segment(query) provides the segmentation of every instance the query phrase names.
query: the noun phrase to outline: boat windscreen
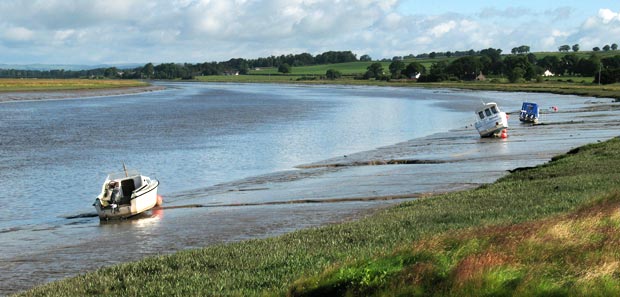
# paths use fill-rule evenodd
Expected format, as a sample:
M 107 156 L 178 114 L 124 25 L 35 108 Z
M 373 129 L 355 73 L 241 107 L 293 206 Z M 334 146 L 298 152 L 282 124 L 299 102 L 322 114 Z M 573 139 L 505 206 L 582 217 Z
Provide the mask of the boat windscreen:
M 129 169 L 126 173 L 125 171 L 119 172 L 111 173 L 108 175 L 108 179 L 111 180 L 122 179 L 127 177 L 140 175 L 138 171 L 133 169 Z

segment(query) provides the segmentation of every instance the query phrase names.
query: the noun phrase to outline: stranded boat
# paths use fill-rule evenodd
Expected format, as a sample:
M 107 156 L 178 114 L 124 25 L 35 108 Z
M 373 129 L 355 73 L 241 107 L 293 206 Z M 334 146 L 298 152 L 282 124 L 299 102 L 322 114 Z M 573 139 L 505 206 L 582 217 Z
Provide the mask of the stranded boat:
M 537 123 L 538 123 L 539 119 L 539 108 L 537 104 L 528 102 L 523 102 L 519 117 L 520 121 L 524 122 Z
M 476 110 L 477 120 L 475 124 L 475 127 L 478 131 L 481 137 L 486 137 L 495 136 L 499 135 L 502 130 L 508 128 L 507 116 L 505 112 L 501 112 L 499 108 L 495 102 L 485 103 L 485 104 Z
M 161 204 L 161 198 L 158 197 L 157 192 L 159 182 L 146 176 L 141 175 L 138 171 L 125 169 L 124 172 L 109 174 L 103 184 L 101 192 L 97 197 L 93 205 L 96 209 L 99 217 L 102 220 L 127 218 L 151 209 L 156 205 Z

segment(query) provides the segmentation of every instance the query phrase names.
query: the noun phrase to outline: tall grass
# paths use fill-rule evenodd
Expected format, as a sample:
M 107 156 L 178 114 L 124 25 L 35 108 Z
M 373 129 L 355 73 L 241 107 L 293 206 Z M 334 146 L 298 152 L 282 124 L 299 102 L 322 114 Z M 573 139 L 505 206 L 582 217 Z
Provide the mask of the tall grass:
M 60 90 L 78 90 L 91 89 L 114 88 L 146 86 L 149 84 L 141 81 L 131 80 L 93 79 L 0 79 L 0 92 L 19 91 L 37 91 Z
M 410 287 L 406 293 L 425 293 L 428 286 L 449 281 L 455 265 L 469 260 L 474 268 L 480 265 L 490 267 L 471 282 L 463 282 L 463 292 L 476 292 L 482 288 L 492 295 L 513 290 L 531 275 L 523 267 L 510 265 L 511 259 L 489 253 L 485 258 L 475 258 L 503 240 L 509 242 L 519 236 L 501 236 L 502 232 L 485 232 L 496 235 L 477 238 L 465 236 L 478 233 L 475 228 L 502 228 L 575 210 L 599 196 L 617 189 L 620 182 L 620 138 L 583 147 L 538 168 L 513 173 L 492 184 L 472 190 L 447 194 L 405 203 L 357 221 L 304 230 L 273 238 L 206 247 L 100 269 L 95 272 L 48 284 L 24 293 L 25 296 L 53 295 L 231 295 L 248 296 L 293 294 L 319 295 L 325 292 L 377 293 L 390 295 L 399 282 L 423 285 Z M 533 292 L 553 292 L 561 286 L 551 278 L 529 283 Z M 549 251 L 546 257 L 552 261 L 571 261 L 562 259 L 565 249 Z M 616 290 L 611 279 L 594 278 L 593 282 L 608 286 L 611 291 Z M 447 247 L 445 252 L 431 250 L 434 246 Z M 436 236 L 449 231 L 447 237 Z M 545 272 L 549 274 L 557 273 L 553 269 Z M 600 242 L 595 238 L 591 238 L 593 243 Z M 523 253 L 536 254 L 524 249 Z M 489 285 L 480 286 L 479 282 Z

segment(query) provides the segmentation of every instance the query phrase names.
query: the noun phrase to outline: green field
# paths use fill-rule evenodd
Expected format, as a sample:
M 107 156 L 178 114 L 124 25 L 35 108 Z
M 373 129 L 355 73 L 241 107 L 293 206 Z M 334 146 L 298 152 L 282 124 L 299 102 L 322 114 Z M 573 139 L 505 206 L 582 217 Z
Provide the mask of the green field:
M 324 75 L 328 69 L 333 69 L 339 71 L 344 75 L 353 75 L 362 74 L 366 72 L 368 66 L 377 61 L 364 62 L 358 61 L 360 62 L 355 62 L 332 64 L 305 66 L 291 67 L 291 75 L 301 76 L 306 75 Z M 566 53 L 560 52 L 537 52 L 533 53 L 537 59 L 541 59 L 547 56 L 557 56 L 559 59 L 568 54 L 574 54 L 579 58 L 588 58 L 595 52 L 589 51 L 583 51 L 581 52 L 570 52 Z M 429 70 L 432 64 L 441 61 L 445 61 L 449 63 L 459 58 L 457 57 L 452 57 L 448 58 L 444 57 L 439 57 L 434 59 L 427 58 L 423 59 L 406 59 L 402 61 L 407 65 L 412 62 L 417 62 L 421 64 Z M 254 75 L 277 75 L 282 74 L 277 71 L 277 67 L 266 67 L 268 68 L 251 69 L 249 74 Z M 618 51 L 609 51 L 607 52 L 601 51 L 596 53 L 602 58 L 614 56 L 618 54 Z M 388 71 L 391 62 L 380 62 L 385 70 Z M 586 78 L 586 81 L 592 81 L 592 78 Z M 579 81 L 580 81 L 584 78 L 578 77 Z
M 496 296 L 519 292 L 526 296 L 539 295 L 617 295 L 620 291 L 620 254 L 616 251 L 620 238 L 619 191 L 620 179 L 620 139 L 616 138 L 606 142 L 585 146 L 558 157 L 548 164 L 510 174 L 494 183 L 477 188 L 404 203 L 357 221 L 303 230 L 272 238 L 212 246 L 100 269 L 94 272 L 40 286 L 22 295 L 29 296 L 62 296 L 113 295 L 117 296 L 156 295 L 193 295 L 271 296 L 288 294 L 305 296 L 356 295 L 392 296 L 401 293 L 405 295 L 479 295 Z M 528 226 L 539 228 L 524 233 Z

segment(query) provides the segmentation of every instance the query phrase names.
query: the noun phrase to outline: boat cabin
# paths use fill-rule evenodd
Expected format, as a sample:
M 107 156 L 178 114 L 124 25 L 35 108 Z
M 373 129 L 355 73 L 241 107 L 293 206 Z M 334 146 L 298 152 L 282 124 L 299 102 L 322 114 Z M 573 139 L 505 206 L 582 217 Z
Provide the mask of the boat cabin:
M 132 195 L 135 191 L 139 190 L 148 183 L 136 170 L 129 170 L 126 172 L 114 173 L 110 173 L 107 178 L 104 187 L 108 186 L 103 196 L 105 197 L 109 197 L 112 202 L 116 202 L 118 204 L 130 204 L 131 202 Z
M 523 102 L 519 117 L 520 121 L 527 122 L 532 122 L 534 123 L 538 122 L 539 116 L 539 108 L 537 104 L 535 103 L 527 102 Z
M 484 108 L 483 109 L 478 111 L 478 115 L 480 120 L 484 120 L 486 118 L 490 117 L 499 113 L 499 111 L 496 104 L 492 103 L 490 103 L 484 106 L 486 107 Z
M 499 109 L 496 103 L 492 102 L 490 103 L 486 103 L 476 110 L 475 112 L 477 116 L 476 119 L 475 127 L 478 131 L 481 137 L 487 137 L 492 136 L 498 134 L 502 130 L 508 128 L 507 115 Z

